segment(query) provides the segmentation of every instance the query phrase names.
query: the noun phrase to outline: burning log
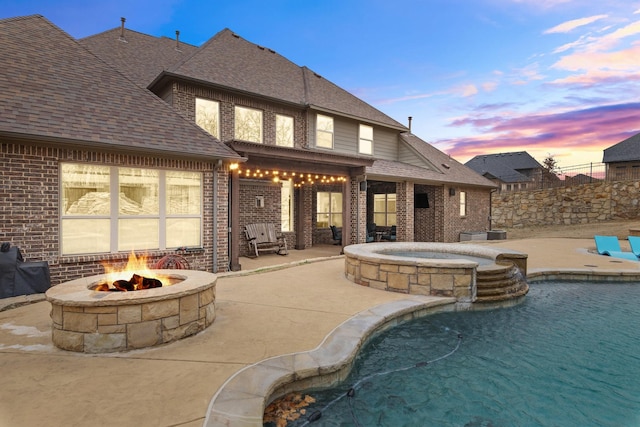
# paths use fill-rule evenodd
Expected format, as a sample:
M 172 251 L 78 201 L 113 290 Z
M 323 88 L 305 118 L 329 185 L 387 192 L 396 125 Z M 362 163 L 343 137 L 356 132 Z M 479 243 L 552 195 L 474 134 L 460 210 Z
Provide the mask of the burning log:
M 159 279 L 144 277 L 133 273 L 131 279 L 127 280 L 122 279 L 112 282 L 113 288 L 109 286 L 109 284 L 105 282 L 100 283 L 94 287 L 94 291 L 117 291 L 124 292 L 148 289 L 162 287 L 162 283 Z

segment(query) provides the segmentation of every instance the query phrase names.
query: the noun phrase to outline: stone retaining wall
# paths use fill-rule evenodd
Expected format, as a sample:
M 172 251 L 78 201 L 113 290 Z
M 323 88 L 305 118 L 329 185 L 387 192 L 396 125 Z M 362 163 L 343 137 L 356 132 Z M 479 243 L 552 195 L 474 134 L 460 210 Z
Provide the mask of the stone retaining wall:
M 513 228 L 542 225 L 562 225 L 595 223 L 603 221 L 640 218 L 640 181 L 602 181 L 596 183 L 540 190 L 494 193 L 492 197 L 492 229 Z

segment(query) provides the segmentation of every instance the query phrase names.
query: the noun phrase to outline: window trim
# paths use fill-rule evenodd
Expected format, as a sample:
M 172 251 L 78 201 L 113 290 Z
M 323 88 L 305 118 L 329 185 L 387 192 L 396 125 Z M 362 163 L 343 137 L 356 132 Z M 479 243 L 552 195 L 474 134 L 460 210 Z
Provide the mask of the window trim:
M 196 124 L 208 133 L 213 136 L 220 139 L 220 126 L 221 122 L 220 115 L 220 102 L 206 98 L 196 97 L 195 100 L 195 120 Z M 217 108 L 216 129 L 216 134 L 211 133 L 208 129 L 201 125 L 198 121 L 198 101 L 210 102 L 211 103 L 216 104 Z
M 264 144 L 264 111 L 259 109 L 244 106 L 240 105 L 234 105 L 234 139 L 241 141 L 254 142 L 252 143 Z M 238 127 L 237 129 L 238 121 L 238 110 L 244 110 L 248 112 L 254 112 L 259 113 L 260 120 L 259 131 L 259 141 L 256 141 L 249 139 L 238 138 Z
M 467 197 L 467 192 L 465 191 L 459 191 L 460 198 L 459 201 L 460 217 L 466 217 L 467 215 L 467 206 L 468 202 Z
M 378 215 L 384 215 L 385 219 L 385 224 L 378 224 L 375 220 L 376 226 L 387 226 L 398 225 L 396 224 L 389 224 L 389 215 L 391 214 L 396 216 L 396 223 L 397 221 L 397 193 L 377 193 L 373 195 L 374 201 L 373 211 L 374 219 Z M 384 212 L 378 211 L 375 210 L 375 202 L 376 196 L 380 196 L 384 194 Z M 392 212 L 388 210 L 389 194 L 395 196 L 396 210 Z
M 363 124 L 359 124 L 358 152 L 359 154 L 370 155 L 374 155 L 374 142 L 373 127 L 368 125 Z M 362 136 L 363 132 L 363 128 L 370 129 L 371 139 L 365 138 Z M 369 143 L 369 150 L 365 151 L 362 149 L 363 141 Z
M 282 114 L 275 114 L 276 127 L 275 134 L 275 141 L 276 145 L 284 147 L 294 147 L 295 143 L 294 130 L 295 132 L 295 120 L 293 116 Z M 278 118 L 289 119 L 291 122 L 291 139 L 290 144 L 285 145 L 283 144 L 279 144 L 278 131 L 279 127 L 278 126 Z
M 328 149 L 333 150 L 335 143 L 335 121 L 333 117 L 321 114 L 316 114 L 316 137 L 315 144 L 316 148 Z M 318 125 L 320 118 L 330 119 L 331 123 L 331 131 L 320 129 Z M 318 137 L 321 132 L 325 134 L 329 134 L 331 136 L 330 140 L 331 140 L 330 146 L 319 145 L 320 138 Z
M 132 166 L 104 165 L 95 165 L 108 168 L 109 172 L 108 182 L 109 200 L 109 215 L 85 215 L 81 214 L 71 215 L 64 215 L 64 184 L 63 165 L 93 165 L 89 163 L 75 162 L 61 162 L 59 169 L 59 189 L 61 196 L 59 200 L 59 251 L 61 256 L 78 256 L 108 253 L 112 254 L 129 252 L 118 248 L 120 242 L 119 228 L 120 220 L 149 218 L 158 221 L 158 248 L 138 248 L 142 250 L 167 250 L 176 248 L 184 245 L 167 247 L 167 232 L 168 220 L 182 218 L 199 220 L 199 245 L 193 247 L 203 248 L 204 240 L 204 174 L 199 171 L 184 171 L 199 175 L 200 191 L 200 199 L 199 214 L 176 214 L 168 213 L 166 205 L 167 201 L 167 173 L 183 171 L 171 169 L 143 168 Z M 140 169 L 158 171 L 158 214 L 131 215 L 121 214 L 119 207 L 119 197 L 112 197 L 113 194 L 120 194 L 120 182 L 119 178 L 121 169 Z M 62 222 L 66 220 L 108 220 L 110 224 L 108 251 L 88 252 L 64 252 L 64 239 Z
M 339 225 L 333 224 L 332 220 L 333 216 L 338 214 L 342 217 L 344 214 L 343 208 L 344 200 L 344 194 L 339 191 L 316 191 L 316 228 L 323 229 L 327 229 L 334 225 L 337 227 Z M 329 208 L 328 212 L 320 212 L 317 205 L 318 201 L 318 194 L 329 194 L 329 202 L 328 206 Z M 331 207 L 332 194 L 340 194 L 341 202 L 338 207 L 340 209 L 339 212 L 334 212 Z M 328 215 L 328 227 L 318 227 L 318 215 Z M 339 227 L 343 227 L 342 223 Z

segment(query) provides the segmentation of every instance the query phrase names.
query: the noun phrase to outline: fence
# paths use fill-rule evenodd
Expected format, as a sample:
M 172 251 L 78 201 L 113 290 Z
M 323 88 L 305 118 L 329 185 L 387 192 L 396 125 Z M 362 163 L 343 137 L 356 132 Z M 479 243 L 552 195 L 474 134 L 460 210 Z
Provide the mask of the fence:
M 511 183 L 507 183 L 501 182 L 500 192 L 504 192 L 528 190 L 535 190 L 589 184 L 605 181 L 617 181 L 640 180 L 640 167 L 636 166 L 630 167 L 618 167 L 610 168 L 608 172 L 606 163 L 590 163 L 565 167 L 559 167 L 552 172 L 545 170 L 535 170 L 527 174 L 528 180 Z

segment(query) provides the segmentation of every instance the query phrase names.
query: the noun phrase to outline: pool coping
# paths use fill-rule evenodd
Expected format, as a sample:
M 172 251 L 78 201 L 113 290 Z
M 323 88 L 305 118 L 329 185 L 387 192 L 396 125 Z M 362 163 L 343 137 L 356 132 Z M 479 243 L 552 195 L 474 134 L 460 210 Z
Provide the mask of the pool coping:
M 308 351 L 277 356 L 260 361 L 244 368 L 232 375 L 218 390 L 210 402 L 203 426 L 230 426 L 237 427 L 262 426 L 265 407 L 271 401 L 291 391 L 335 384 L 347 376 L 360 349 L 370 338 L 383 331 L 399 324 L 416 318 L 443 311 L 451 311 L 464 307 L 456 303 L 454 298 L 408 296 L 408 298 L 378 305 L 358 313 L 334 328 L 316 348 Z
M 334 328 L 316 348 L 308 351 L 275 356 L 245 367 L 226 380 L 210 401 L 203 426 L 208 427 L 220 426 L 249 427 L 263 426 L 264 411 L 268 403 L 289 392 L 334 384 L 347 376 L 358 352 L 366 342 L 377 334 L 406 321 L 444 311 L 467 310 L 469 305 L 456 303 L 455 298 L 443 297 L 424 297 L 408 295 L 406 299 L 382 304 L 358 313 Z M 640 281 L 640 270 L 628 270 L 606 271 L 591 269 L 540 269 L 528 270 L 527 281 L 532 283 L 550 280 L 625 282 Z

